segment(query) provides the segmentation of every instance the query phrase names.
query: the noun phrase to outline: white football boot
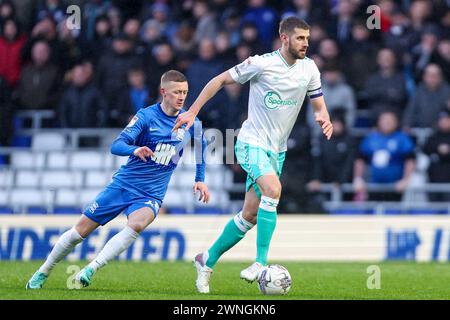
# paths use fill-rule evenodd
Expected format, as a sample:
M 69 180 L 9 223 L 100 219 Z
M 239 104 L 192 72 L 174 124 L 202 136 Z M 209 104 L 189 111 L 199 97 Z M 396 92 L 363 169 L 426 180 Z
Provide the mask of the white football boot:
M 209 285 L 211 275 L 213 271 L 210 267 L 206 266 L 206 262 L 208 257 L 208 253 L 206 252 L 204 253 L 200 253 L 196 255 L 193 261 L 197 271 L 197 275 L 196 286 L 198 292 L 201 293 L 208 293 L 210 292 Z
M 249 282 L 252 282 L 258 279 L 261 272 L 264 268 L 264 266 L 260 263 L 258 262 L 254 262 L 252 265 L 245 269 L 241 271 L 240 276 L 240 278 L 245 280 Z

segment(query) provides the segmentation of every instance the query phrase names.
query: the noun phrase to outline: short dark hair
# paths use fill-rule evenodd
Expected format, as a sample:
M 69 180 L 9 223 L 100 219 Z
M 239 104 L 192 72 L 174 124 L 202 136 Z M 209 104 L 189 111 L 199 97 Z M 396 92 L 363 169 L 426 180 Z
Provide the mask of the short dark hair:
M 294 16 L 290 16 L 290 17 L 284 19 L 280 22 L 279 31 L 280 36 L 283 33 L 290 34 L 295 30 L 293 29 L 298 28 L 306 30 L 310 30 L 310 27 L 308 23 L 302 19 L 299 18 Z
M 186 76 L 182 73 L 176 70 L 170 70 L 166 72 L 161 76 L 161 83 L 166 82 L 172 81 L 177 82 L 187 82 L 187 80 Z

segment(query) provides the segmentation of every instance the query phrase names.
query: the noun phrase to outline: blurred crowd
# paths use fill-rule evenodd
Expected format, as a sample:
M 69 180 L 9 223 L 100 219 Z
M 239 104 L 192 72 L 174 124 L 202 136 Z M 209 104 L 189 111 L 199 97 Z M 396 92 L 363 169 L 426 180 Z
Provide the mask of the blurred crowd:
M 0 8 L 0 146 L 14 146 L 14 117 L 19 110 L 54 110 L 57 117 L 48 125 L 60 128 L 124 127 L 135 112 L 159 99 L 159 83 L 162 73 L 170 69 L 176 69 L 186 74 L 189 82 L 188 108 L 210 78 L 251 56 L 279 49 L 278 24 L 280 20 L 293 14 L 305 20 L 311 25 L 311 38 L 307 55 L 313 59 L 321 71 L 323 92 L 334 123 L 335 132 L 332 141 L 325 142 L 313 120 L 311 109 L 306 100 L 290 139 L 283 178 L 285 211 L 318 211 L 313 195 L 323 183 L 338 183 L 353 182 L 358 191 L 351 200 L 379 199 L 398 200 L 407 186 L 415 165 L 418 148 L 430 157 L 429 182 L 450 182 L 450 1 L 446 0 L 211 0 L 109 0 L 1 0 Z M 199 116 L 206 127 L 237 129 L 246 118 L 248 87 L 236 84 L 225 87 L 205 106 Z M 395 184 L 395 193 L 371 195 L 366 192 L 367 182 Z M 411 134 L 411 128 L 430 128 L 435 131 L 424 146 L 418 146 Z M 70 15 L 65 11 L 69 5 L 77 5 L 81 10 L 80 28 L 70 28 L 66 21 Z M 369 134 L 361 139 L 352 135 L 353 128 L 374 128 Z M 368 29 L 367 21 L 372 13 L 379 14 L 379 28 Z M 234 165 L 235 182 L 243 181 L 244 176 L 238 166 Z M 367 8 L 374 4 L 379 7 L 367 14 Z

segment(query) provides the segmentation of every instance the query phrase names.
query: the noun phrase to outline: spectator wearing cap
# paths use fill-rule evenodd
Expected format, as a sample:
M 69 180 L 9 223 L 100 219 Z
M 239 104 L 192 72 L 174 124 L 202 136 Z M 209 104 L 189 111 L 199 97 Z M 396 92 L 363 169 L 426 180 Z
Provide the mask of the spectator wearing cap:
M 450 183 L 450 110 L 446 109 L 443 109 L 438 116 L 437 128 L 435 133 L 429 138 L 424 148 L 424 152 L 429 156 L 430 162 L 428 169 L 429 182 L 434 183 Z M 450 201 L 450 190 L 446 193 L 430 193 L 430 200 L 437 201 Z
M 108 105 L 108 110 L 106 120 L 106 125 L 112 127 L 120 127 L 122 124 L 120 113 L 117 109 L 117 103 L 120 94 L 127 86 L 127 71 L 133 67 L 142 66 L 142 60 L 133 52 L 133 43 L 125 33 L 119 33 L 114 38 L 112 45 L 112 50 L 104 52 L 104 54 L 100 57 L 98 66 L 96 83 L 104 95 Z
M 406 128 L 417 127 L 426 127 L 430 128 L 434 127 L 437 122 L 437 117 L 439 112 L 445 105 L 450 96 L 450 85 L 443 79 L 442 70 L 437 64 L 430 64 L 425 69 L 422 83 L 417 88 L 409 102 L 408 106 L 404 114 L 403 123 Z

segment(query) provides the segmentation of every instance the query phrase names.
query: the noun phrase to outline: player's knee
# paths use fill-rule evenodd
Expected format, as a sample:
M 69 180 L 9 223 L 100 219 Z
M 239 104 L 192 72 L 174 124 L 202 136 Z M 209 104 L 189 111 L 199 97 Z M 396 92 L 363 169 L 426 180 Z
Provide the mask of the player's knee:
M 247 221 L 253 224 L 256 224 L 258 207 L 257 205 L 256 207 L 250 210 L 245 208 L 242 211 L 242 217 Z
M 274 183 L 266 185 L 262 190 L 261 189 L 263 195 L 273 199 L 279 199 L 281 195 L 281 190 L 282 188 L 280 183 L 278 182 L 279 183 Z
M 141 233 L 148 225 L 149 224 L 144 221 L 137 221 L 133 222 L 129 222 L 128 225 L 128 226 L 136 232 L 139 233 Z

